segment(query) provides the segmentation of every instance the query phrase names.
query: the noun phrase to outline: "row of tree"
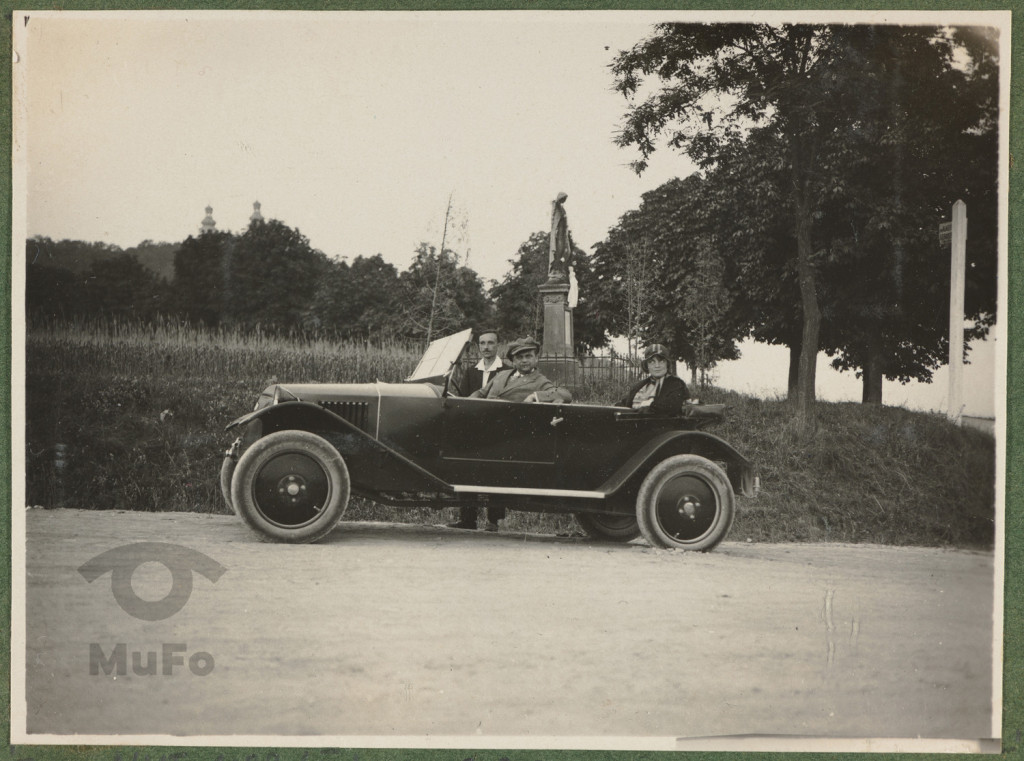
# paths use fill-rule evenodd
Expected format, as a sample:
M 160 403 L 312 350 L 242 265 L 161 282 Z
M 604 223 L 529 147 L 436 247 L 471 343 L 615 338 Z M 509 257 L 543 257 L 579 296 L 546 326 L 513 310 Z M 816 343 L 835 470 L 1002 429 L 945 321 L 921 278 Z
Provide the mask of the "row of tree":
M 790 393 L 806 423 L 814 392 L 816 355 L 825 350 L 839 369 L 856 369 L 864 380 L 864 401 L 881 402 L 882 378 L 927 380 L 948 353 L 950 254 L 939 245 L 937 229 L 957 198 L 967 202 L 969 218 L 966 312 L 974 324 L 967 338 L 983 334 L 995 316 L 997 252 L 998 69 L 997 42 L 993 29 L 849 25 L 662 24 L 647 39 L 617 56 L 612 68 L 618 89 L 630 102 L 617 143 L 640 150 L 634 169 L 641 173 L 659 143 L 686 153 L 704 172 L 648 192 L 640 209 L 625 215 L 593 255 L 598 310 L 629 305 L 615 314 L 614 331 L 663 338 L 698 368 L 736 355 L 736 341 L 746 336 L 790 347 Z
M 110 245 L 35 237 L 27 242 L 26 306 L 30 320 L 105 318 L 148 320 L 171 317 L 197 324 L 308 333 L 358 339 L 389 338 L 425 340 L 469 327 L 497 328 L 505 336 L 543 335 L 543 310 L 537 287 L 547 279 L 548 237 L 543 231 L 531 235 L 511 260 L 509 275 L 489 288 L 475 271 L 462 264 L 456 251 L 421 243 L 403 272 L 377 255 L 347 261 L 331 258 L 313 248 L 300 232 L 277 220 L 254 221 L 242 235 L 222 231 L 204 232 L 172 247 L 173 277 L 161 277 L 151 256 L 140 262 L 139 252 L 126 252 Z M 607 343 L 601 323 L 591 319 L 585 297 L 577 310 L 577 348 L 581 351 Z M 577 273 L 588 291 L 589 270 L 585 253 L 577 249 Z
M 277 220 L 255 221 L 241 234 L 215 230 L 191 237 L 174 247 L 172 278 L 163 278 L 133 254 L 108 249 L 105 259 L 91 256 L 96 244 L 35 238 L 28 241 L 27 308 L 30 319 L 101 317 L 150 320 L 159 317 L 172 317 L 196 324 L 326 334 L 346 338 L 426 336 L 432 305 L 437 316 L 436 330 L 493 322 L 494 308 L 477 273 L 458 264 L 456 253 L 447 250 L 440 256 L 433 247 L 421 243 L 408 269 L 401 273 L 379 255 L 346 261 L 331 258 L 311 246 L 305 235 Z M 89 264 L 73 266 L 85 258 Z

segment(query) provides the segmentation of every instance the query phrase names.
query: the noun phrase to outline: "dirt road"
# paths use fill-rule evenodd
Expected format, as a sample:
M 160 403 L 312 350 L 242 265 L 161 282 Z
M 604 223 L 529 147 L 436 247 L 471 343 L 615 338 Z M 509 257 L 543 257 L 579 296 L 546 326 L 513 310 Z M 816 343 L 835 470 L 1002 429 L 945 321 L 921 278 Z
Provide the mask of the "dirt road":
M 515 738 L 607 738 L 692 737 L 745 734 L 974 739 L 992 736 L 993 555 L 989 553 L 838 545 L 765 545 L 727 542 L 710 554 L 696 554 L 533 535 L 455 531 L 439 527 L 368 523 L 342 524 L 325 542 L 300 546 L 260 543 L 234 516 L 32 510 L 26 512 L 26 724 L 29 734 L 151 735 L 386 736 L 401 745 L 425 737 L 466 747 L 510 747 Z M 160 620 L 142 620 L 118 606 L 109 573 L 89 583 L 78 568 L 102 552 L 139 542 L 166 542 L 200 551 L 226 569 L 215 582 L 195 572 L 181 611 Z M 137 566 L 129 581 L 138 600 L 156 602 L 172 592 L 171 570 L 152 560 Z

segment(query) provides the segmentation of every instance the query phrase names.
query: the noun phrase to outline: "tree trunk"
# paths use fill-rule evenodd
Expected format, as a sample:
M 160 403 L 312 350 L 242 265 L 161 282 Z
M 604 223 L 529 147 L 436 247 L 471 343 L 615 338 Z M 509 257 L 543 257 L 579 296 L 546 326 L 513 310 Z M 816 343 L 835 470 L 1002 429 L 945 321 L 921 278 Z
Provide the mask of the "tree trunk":
M 787 399 L 791 401 L 795 401 L 797 397 L 797 391 L 799 372 L 799 362 L 801 351 L 800 337 L 798 335 L 793 341 L 789 347 L 789 361 L 787 391 Z
M 881 342 L 879 338 L 879 330 L 870 331 L 862 371 L 863 388 L 862 393 L 862 404 L 881 404 L 883 400 L 883 360 L 881 346 Z
M 796 414 L 799 427 L 804 433 L 813 433 L 815 426 L 814 404 L 815 400 L 816 362 L 819 344 L 821 316 L 818 304 L 815 273 L 811 259 L 812 251 L 810 202 L 804 189 L 797 191 L 796 213 L 797 269 L 803 315 L 803 324 L 797 385 Z

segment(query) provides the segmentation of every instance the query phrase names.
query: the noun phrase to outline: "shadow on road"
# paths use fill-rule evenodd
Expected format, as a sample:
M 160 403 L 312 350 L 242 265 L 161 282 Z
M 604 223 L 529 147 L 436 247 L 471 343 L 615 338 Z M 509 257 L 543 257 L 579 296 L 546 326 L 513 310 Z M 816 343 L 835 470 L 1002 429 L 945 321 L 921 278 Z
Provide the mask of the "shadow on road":
M 486 542 L 526 542 L 540 544 L 556 544 L 616 546 L 616 543 L 602 542 L 579 536 L 562 536 L 512 531 L 488 532 L 481 530 L 452 529 L 442 525 L 428 524 L 401 524 L 369 521 L 349 522 L 343 521 L 325 538 L 317 544 L 332 544 L 356 539 L 368 541 L 413 541 L 419 543 L 426 541 L 451 543 Z M 631 545 L 620 545 L 627 548 Z

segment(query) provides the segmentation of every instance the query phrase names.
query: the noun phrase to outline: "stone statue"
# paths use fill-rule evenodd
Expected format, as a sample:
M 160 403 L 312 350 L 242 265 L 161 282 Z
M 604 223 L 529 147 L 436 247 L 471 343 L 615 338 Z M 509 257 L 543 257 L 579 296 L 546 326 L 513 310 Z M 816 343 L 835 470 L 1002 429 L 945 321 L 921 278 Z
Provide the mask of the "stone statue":
M 552 214 L 551 229 L 549 241 L 549 275 L 548 282 L 569 282 L 569 266 L 573 248 L 572 238 L 568 228 L 567 217 L 563 205 L 567 197 L 566 193 L 560 191 L 552 204 Z

